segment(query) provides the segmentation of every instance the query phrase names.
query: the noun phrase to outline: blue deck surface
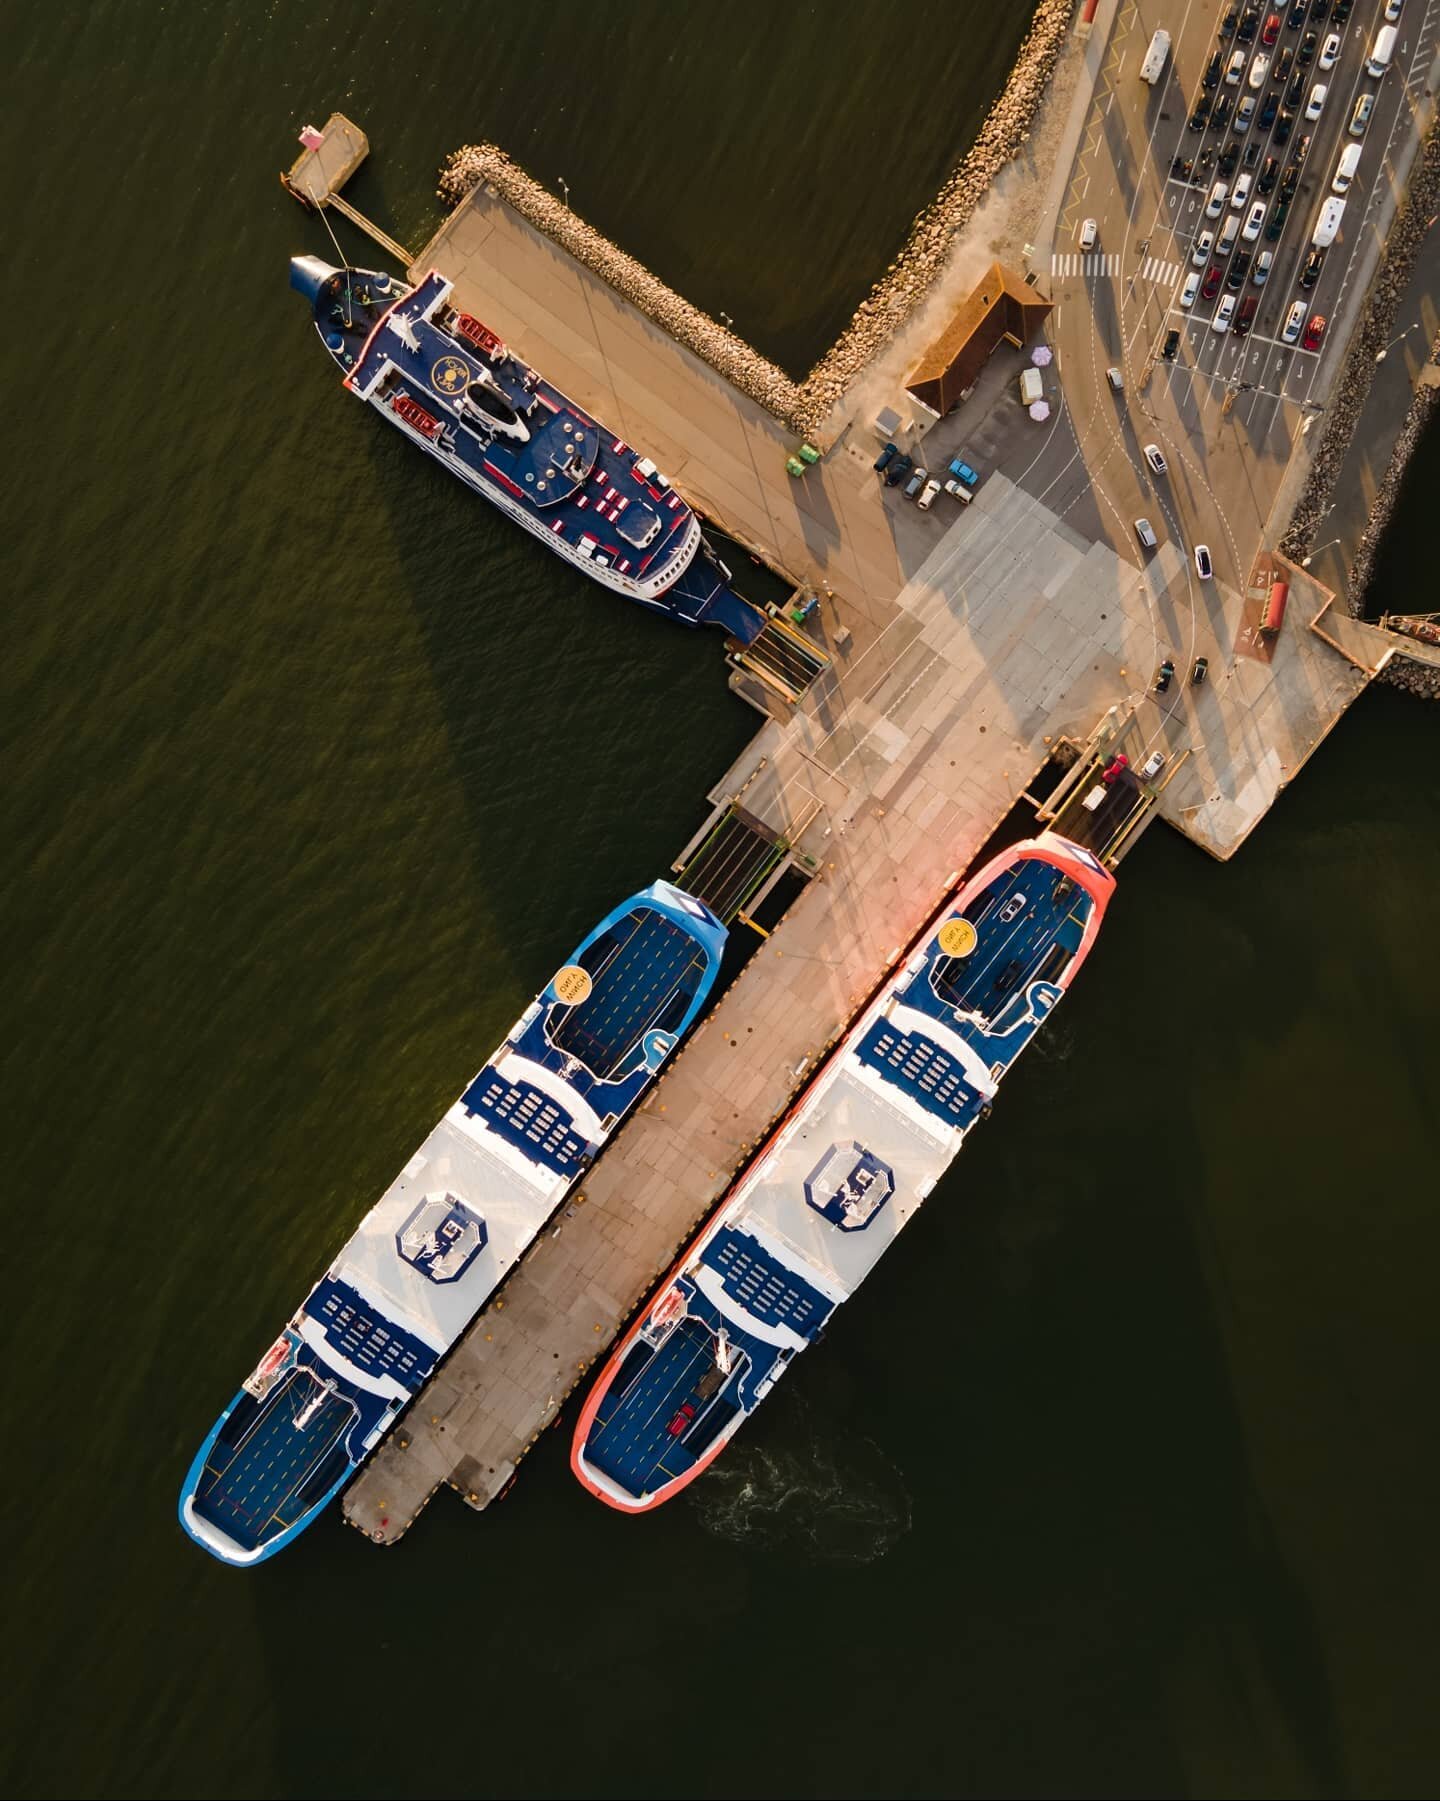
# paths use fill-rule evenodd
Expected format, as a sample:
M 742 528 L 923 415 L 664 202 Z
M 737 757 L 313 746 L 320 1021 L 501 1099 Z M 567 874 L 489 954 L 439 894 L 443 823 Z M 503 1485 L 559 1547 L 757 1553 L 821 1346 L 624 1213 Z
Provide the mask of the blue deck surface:
M 529 1082 L 507 1079 L 488 1064 L 461 1098 L 465 1108 L 512 1145 L 557 1174 L 577 1174 L 590 1150 L 587 1140 L 575 1130 L 572 1117 L 554 1098 Z
M 834 1304 L 792 1270 L 776 1262 L 753 1236 L 727 1226 L 715 1234 L 702 1253 L 701 1263 L 720 1272 L 725 1293 L 764 1326 L 784 1326 L 803 1338 L 814 1338 Z
M 643 1062 L 645 1034 L 654 1030 L 674 1033 L 705 971 L 706 955 L 690 930 L 647 907 L 633 911 L 587 948 L 579 960 L 592 976 L 592 992 L 582 1004 L 553 1008 L 547 1032 L 557 1049 L 579 1059 L 597 1080 L 608 1081 L 624 1076 Z

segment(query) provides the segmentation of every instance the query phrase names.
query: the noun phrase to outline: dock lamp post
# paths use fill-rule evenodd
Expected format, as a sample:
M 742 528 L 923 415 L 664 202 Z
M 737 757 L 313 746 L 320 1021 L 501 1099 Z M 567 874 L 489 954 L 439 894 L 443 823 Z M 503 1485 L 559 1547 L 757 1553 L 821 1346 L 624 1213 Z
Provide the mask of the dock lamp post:
M 1378 365 L 1384 362 L 1390 350 L 1402 341 L 1412 331 L 1417 328 L 1414 322 L 1409 326 L 1375 355 L 1375 363 Z
M 563 190 L 563 201 L 567 210 L 570 210 L 568 182 L 562 177 L 557 177 Z
M 1337 537 L 1317 547 L 1301 560 L 1300 567 L 1308 570 L 1315 558 L 1325 550 L 1341 542 L 1341 538 Z
M 727 329 L 733 328 L 733 319 L 725 311 L 721 310 L 718 314 L 720 321 Z

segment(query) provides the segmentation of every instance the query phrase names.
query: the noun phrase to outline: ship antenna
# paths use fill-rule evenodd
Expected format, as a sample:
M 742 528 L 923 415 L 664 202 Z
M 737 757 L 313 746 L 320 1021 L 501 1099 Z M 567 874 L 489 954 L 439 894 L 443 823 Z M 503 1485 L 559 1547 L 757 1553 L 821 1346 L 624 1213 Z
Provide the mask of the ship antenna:
M 354 329 L 351 283 L 351 268 L 330 223 L 323 203 L 317 209 L 325 225 L 336 253 L 340 257 L 346 280 L 345 284 L 346 300 L 346 328 Z

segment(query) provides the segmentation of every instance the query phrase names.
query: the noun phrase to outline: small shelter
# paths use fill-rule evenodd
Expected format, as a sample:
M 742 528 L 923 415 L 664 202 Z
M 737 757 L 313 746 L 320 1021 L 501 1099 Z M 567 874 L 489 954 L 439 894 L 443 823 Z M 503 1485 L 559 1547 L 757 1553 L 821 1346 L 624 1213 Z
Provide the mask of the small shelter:
M 993 264 L 910 375 L 906 384 L 909 395 L 939 418 L 953 409 L 973 386 L 989 356 L 1004 341 L 1020 350 L 1041 328 L 1052 307 L 1024 278 L 998 262 Z

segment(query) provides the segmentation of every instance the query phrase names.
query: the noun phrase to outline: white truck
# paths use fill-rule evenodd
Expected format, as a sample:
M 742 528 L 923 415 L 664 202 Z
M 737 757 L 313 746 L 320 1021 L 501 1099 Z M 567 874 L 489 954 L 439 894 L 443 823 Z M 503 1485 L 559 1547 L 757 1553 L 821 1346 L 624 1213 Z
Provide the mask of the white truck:
M 1344 199 L 1329 197 L 1323 202 L 1312 235 L 1312 246 L 1318 249 L 1326 248 L 1333 243 L 1338 233 L 1345 210 L 1346 203 Z
M 1163 73 L 1171 49 L 1171 40 L 1167 31 L 1158 28 L 1154 34 L 1140 69 L 1140 78 L 1153 86 L 1158 83 Z
M 1043 399 L 1043 383 L 1039 370 L 1032 367 L 1023 371 L 1019 380 L 1020 397 L 1022 405 L 1029 406 Z

